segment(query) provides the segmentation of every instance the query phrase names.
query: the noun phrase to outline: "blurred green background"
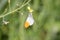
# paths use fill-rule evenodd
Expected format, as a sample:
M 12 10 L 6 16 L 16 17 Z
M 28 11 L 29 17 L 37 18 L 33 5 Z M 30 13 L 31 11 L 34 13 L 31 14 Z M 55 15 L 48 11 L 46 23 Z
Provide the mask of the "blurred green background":
M 0 0 L 0 40 L 60 40 L 60 0 Z M 26 19 L 28 16 L 29 12 L 27 8 L 28 6 L 32 8 L 30 9 L 33 9 L 34 10 L 32 14 L 34 19 L 34 24 L 28 28 L 26 29 L 24 26 L 24 22 L 25 24 Z

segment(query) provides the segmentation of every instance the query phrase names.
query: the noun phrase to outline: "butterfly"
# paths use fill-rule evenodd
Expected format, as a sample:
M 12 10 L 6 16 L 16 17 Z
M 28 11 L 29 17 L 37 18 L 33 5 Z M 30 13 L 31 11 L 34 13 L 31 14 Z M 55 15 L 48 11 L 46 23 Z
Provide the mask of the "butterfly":
M 24 26 L 26 27 L 24 28 L 27 28 L 32 25 L 34 24 L 34 20 L 32 14 L 33 13 L 29 13 L 28 17 L 27 18 Z

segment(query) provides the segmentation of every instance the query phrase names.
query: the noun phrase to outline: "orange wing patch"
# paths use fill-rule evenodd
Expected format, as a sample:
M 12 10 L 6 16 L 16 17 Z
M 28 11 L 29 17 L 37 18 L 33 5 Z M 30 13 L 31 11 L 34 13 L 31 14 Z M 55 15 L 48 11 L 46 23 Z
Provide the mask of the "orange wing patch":
M 25 26 L 24 24 L 25 28 L 28 28 L 30 26 L 29 22 L 25 22 Z

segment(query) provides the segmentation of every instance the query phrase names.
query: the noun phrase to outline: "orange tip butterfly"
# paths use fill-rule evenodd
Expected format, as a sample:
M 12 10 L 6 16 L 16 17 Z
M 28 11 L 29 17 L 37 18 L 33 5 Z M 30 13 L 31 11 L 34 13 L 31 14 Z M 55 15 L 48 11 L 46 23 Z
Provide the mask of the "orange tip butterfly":
M 24 26 L 26 27 L 24 28 L 27 28 L 32 25 L 34 24 L 34 20 L 32 14 L 33 13 L 29 13 L 28 17 L 27 18 Z

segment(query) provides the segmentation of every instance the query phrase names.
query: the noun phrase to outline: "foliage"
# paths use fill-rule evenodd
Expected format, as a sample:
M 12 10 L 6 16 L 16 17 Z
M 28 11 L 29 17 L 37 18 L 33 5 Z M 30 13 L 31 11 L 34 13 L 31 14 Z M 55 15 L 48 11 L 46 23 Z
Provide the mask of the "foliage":
M 0 40 L 60 40 L 60 0 L 0 0 Z M 27 8 L 28 6 L 32 8 L 30 9 L 34 9 L 33 10 L 32 14 L 34 19 L 34 23 L 32 26 L 28 26 L 30 27 L 26 29 L 24 26 L 24 24 L 29 13 L 28 9 Z

